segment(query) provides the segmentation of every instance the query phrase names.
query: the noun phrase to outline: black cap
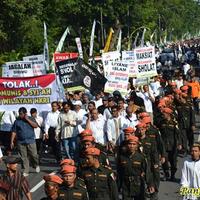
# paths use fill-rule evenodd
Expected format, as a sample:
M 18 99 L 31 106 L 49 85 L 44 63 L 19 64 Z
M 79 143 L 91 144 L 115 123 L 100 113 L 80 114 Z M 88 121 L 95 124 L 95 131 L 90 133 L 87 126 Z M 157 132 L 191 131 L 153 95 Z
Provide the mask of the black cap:
M 105 96 L 101 99 L 104 101 L 108 101 L 108 96 Z
M 7 164 L 13 164 L 20 163 L 22 161 L 20 157 L 12 155 L 10 156 L 9 156 L 6 158 L 5 158 L 4 162 Z
M 121 96 L 121 93 L 117 90 L 116 89 L 113 93 L 113 96 Z

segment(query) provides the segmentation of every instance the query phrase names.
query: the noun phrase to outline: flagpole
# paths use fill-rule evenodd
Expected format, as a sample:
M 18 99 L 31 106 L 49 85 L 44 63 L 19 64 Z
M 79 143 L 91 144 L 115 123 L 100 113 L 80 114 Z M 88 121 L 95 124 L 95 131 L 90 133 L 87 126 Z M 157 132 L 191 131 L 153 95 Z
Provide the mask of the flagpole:
M 49 72 L 49 53 L 48 44 L 47 33 L 47 29 L 45 21 L 43 25 L 44 25 L 44 45 L 43 52 L 44 60 L 44 64 L 47 72 L 48 70 Z

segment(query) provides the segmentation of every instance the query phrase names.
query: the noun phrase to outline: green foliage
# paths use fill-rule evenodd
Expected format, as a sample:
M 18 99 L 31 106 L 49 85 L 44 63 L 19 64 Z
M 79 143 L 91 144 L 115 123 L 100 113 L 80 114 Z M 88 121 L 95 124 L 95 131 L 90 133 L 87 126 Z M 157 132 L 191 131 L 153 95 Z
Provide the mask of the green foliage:
M 142 26 L 147 27 L 146 40 L 150 40 L 150 36 L 155 30 L 158 36 L 157 43 L 160 38 L 165 36 L 180 39 L 184 34 L 189 33 L 193 35 L 199 31 L 200 23 L 200 6 L 193 0 L 110 0 L 25 0 L 1 0 L 0 3 L 0 64 L 6 61 L 20 59 L 25 55 L 38 54 L 43 52 L 43 22 L 45 21 L 47 25 L 49 47 L 51 56 L 54 51 L 60 38 L 67 26 L 70 26 L 70 36 L 68 36 L 64 44 L 64 50 L 69 51 L 76 51 L 75 37 L 81 37 L 82 46 L 84 47 L 84 52 L 88 55 L 89 47 L 90 35 L 93 21 L 95 18 L 98 22 L 96 28 L 95 37 L 94 52 L 99 53 L 100 48 L 102 48 L 101 39 L 101 34 L 100 17 L 102 11 L 103 21 L 103 26 L 108 36 L 110 26 L 117 30 L 117 22 L 122 27 L 123 37 L 123 48 L 127 48 L 128 38 L 132 32 L 133 40 L 137 33 L 136 29 L 140 30 L 140 37 L 142 33 L 142 29 L 137 29 Z

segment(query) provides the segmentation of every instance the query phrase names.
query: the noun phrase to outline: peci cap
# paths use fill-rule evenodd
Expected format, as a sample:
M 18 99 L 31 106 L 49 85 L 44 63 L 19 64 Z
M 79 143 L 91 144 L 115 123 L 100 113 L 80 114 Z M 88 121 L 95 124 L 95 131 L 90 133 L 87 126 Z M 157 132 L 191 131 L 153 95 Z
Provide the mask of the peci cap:
M 90 129 L 87 129 L 83 130 L 80 134 L 81 137 L 90 136 L 92 136 L 92 131 Z
M 147 112 L 141 112 L 143 113 L 139 113 L 138 115 L 141 119 L 142 118 L 150 116 Z
M 147 123 L 151 123 L 151 117 L 145 117 L 142 119 L 142 123 L 149 124 Z
M 185 85 L 180 88 L 182 92 L 183 91 L 187 91 L 189 89 L 187 85 Z
M 62 178 L 58 177 L 60 176 L 54 175 L 48 175 L 50 174 L 46 175 L 42 178 L 47 182 L 52 182 L 58 184 L 62 184 L 63 182 Z
M 63 165 L 68 165 L 75 166 L 75 161 L 71 159 L 65 159 L 61 161 L 60 164 L 61 168 Z
M 128 137 L 127 141 L 128 143 L 131 142 L 135 143 L 139 143 L 139 141 L 138 137 L 134 136 L 132 136 L 132 135 Z
M 94 142 L 95 140 L 96 139 L 92 136 L 85 136 L 81 138 L 81 141 L 87 141 Z
M 4 162 L 7 164 L 12 164 L 21 163 L 21 161 L 22 161 L 20 157 L 12 155 L 10 156 L 9 156 L 6 158 L 5 158 Z
M 179 95 L 180 93 L 181 95 L 181 90 L 179 89 L 174 90 L 175 93 Z
M 136 130 L 132 127 L 128 127 L 123 130 L 125 134 L 126 133 L 134 133 L 135 131 Z
M 98 156 L 100 155 L 100 150 L 96 148 L 87 148 L 85 151 L 85 155 L 89 155 Z
M 165 102 L 170 101 L 170 98 L 168 96 L 164 96 L 164 97 L 160 99 L 160 101 L 164 101 Z
M 140 122 L 135 126 L 138 128 L 146 128 L 146 124 L 144 123 Z
M 61 169 L 61 174 L 74 173 L 76 172 L 76 167 L 71 165 L 64 165 Z

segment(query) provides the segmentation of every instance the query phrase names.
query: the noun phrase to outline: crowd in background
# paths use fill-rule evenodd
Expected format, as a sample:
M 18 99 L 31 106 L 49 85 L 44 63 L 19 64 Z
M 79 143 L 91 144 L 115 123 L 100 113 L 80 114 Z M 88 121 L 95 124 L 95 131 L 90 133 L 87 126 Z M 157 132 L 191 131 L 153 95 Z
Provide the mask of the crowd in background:
M 165 52 L 159 54 L 157 61 L 159 74 L 143 85 L 136 85 L 136 78 L 130 78 L 126 96 L 116 90 L 111 94 L 100 91 L 95 94 L 85 91 L 66 92 L 65 98 L 51 103 L 52 110 L 41 112 L 34 107 L 28 112 L 25 106 L 16 111 L 6 111 L 0 113 L 0 140 L 3 147 L 3 155 L 0 150 L 0 157 L 8 156 L 5 161 L 7 169 L 6 175 L 2 176 L 3 182 L 8 184 L 4 189 L 7 195 L 7 199 L 21 199 L 22 192 L 26 195 L 27 199 L 31 199 L 29 188 L 25 177 L 29 176 L 30 165 L 35 168 L 36 173 L 40 173 L 40 160 L 44 153 L 54 155 L 56 162 L 60 167 L 60 175 L 48 175 L 44 177 L 46 182 L 45 187 L 47 199 L 65 199 L 69 196 L 73 199 L 118 199 L 121 193 L 123 199 L 144 200 L 147 196 L 151 199 L 158 199 L 160 179 L 160 165 L 164 173 L 162 180 L 176 181 L 177 159 L 178 153 L 183 157 L 187 156 L 191 149 L 196 148 L 200 151 L 198 143 L 194 143 L 195 121 L 195 115 L 199 115 L 200 87 L 198 75 L 199 59 L 199 47 L 191 41 L 185 44 L 169 46 L 170 52 L 165 47 Z M 16 150 L 19 154 L 23 169 L 23 175 L 15 174 L 17 167 L 12 167 L 20 162 L 18 158 L 12 157 Z M 12 175 L 18 177 L 22 182 L 7 178 Z M 21 189 L 19 194 L 13 186 L 12 182 Z M 177 62 L 177 58 L 180 63 L 178 68 L 174 67 Z M 49 183 L 54 183 L 51 189 Z M 110 163 L 111 157 L 115 159 Z M 76 192 L 68 194 L 71 190 Z M 187 178 L 181 183 L 186 182 Z M 169 74 L 170 70 L 174 71 Z

